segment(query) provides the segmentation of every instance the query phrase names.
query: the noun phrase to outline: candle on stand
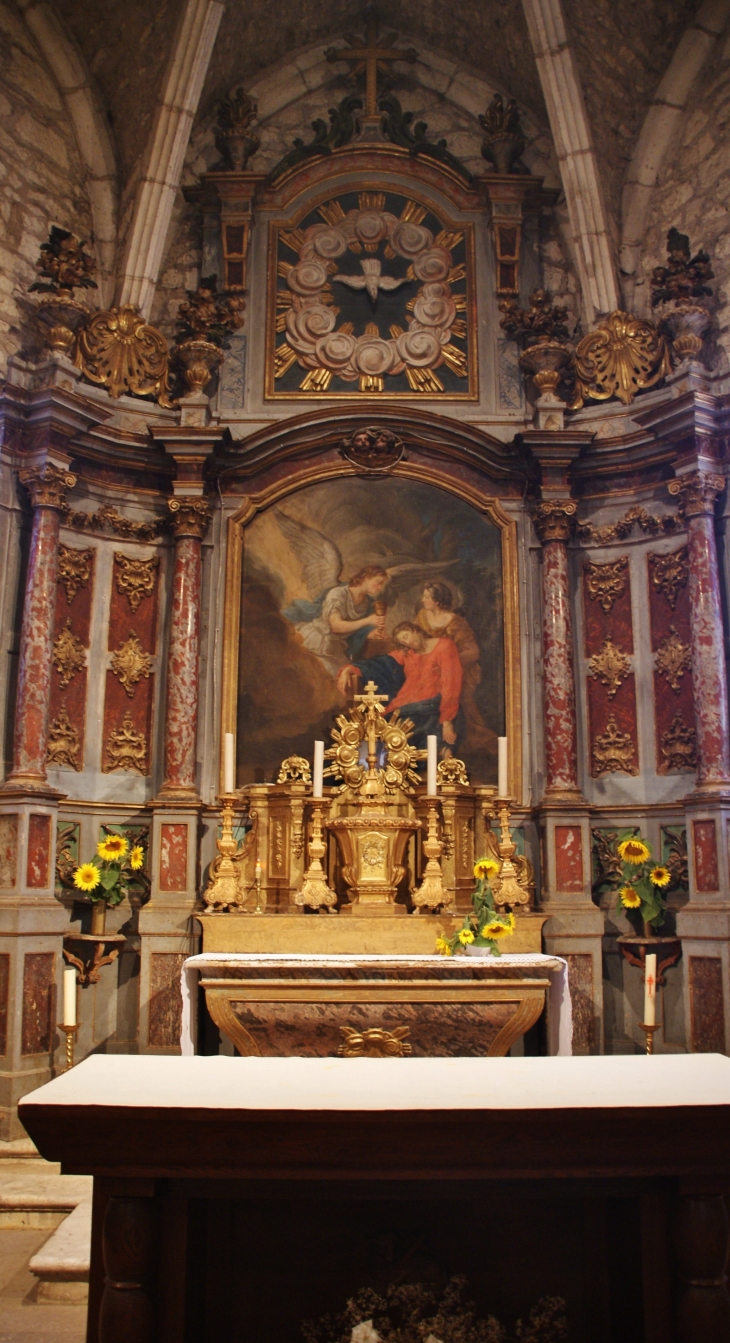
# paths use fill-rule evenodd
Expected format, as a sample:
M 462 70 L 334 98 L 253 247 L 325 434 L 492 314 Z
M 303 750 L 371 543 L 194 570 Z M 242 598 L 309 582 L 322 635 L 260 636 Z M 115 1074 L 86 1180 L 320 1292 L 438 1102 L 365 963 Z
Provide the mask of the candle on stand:
M 76 967 L 71 965 L 65 965 L 63 973 L 63 1026 L 76 1026 L 77 1022 L 76 1008 L 77 1004 L 77 974 Z
M 657 957 L 655 953 L 646 954 L 645 961 L 644 1002 L 644 1025 L 654 1026 L 656 1021 L 656 977 Z
M 226 732 L 224 736 L 224 793 L 228 795 L 233 793 L 234 789 L 234 733 Z
M 508 737 L 498 737 L 498 798 L 505 798 L 509 796 L 508 753 Z
M 324 745 L 324 741 L 314 741 L 314 748 L 313 779 L 313 798 L 323 798 Z
M 260 883 L 262 875 L 262 862 L 260 858 L 257 858 L 255 864 L 255 879 L 257 883 Z
M 432 797 L 437 797 L 437 756 L 438 740 L 436 735 L 429 735 L 427 738 L 427 796 Z

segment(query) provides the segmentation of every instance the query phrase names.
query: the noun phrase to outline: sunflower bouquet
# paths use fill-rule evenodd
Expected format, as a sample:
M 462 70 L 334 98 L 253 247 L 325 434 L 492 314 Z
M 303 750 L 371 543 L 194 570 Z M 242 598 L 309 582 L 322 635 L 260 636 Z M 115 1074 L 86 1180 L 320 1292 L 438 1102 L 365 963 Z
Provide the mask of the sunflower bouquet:
M 104 901 L 109 908 L 120 904 L 131 889 L 136 890 L 140 880 L 136 875 L 144 868 L 145 854 L 142 844 L 130 845 L 128 839 L 122 835 L 109 833 L 97 843 L 97 852 L 90 862 L 79 864 L 73 874 L 73 885 L 92 902 Z
M 651 846 L 644 840 L 630 832 L 617 841 L 617 852 L 622 864 L 622 878 L 618 893 L 617 911 L 638 914 L 646 927 L 659 928 L 663 923 L 667 906 L 661 891 L 671 883 L 671 873 L 667 866 L 653 863 Z
M 479 859 L 474 866 L 474 876 L 476 880 L 476 887 L 472 897 L 472 910 L 465 916 L 462 927 L 452 938 L 439 937 L 436 942 L 436 952 L 446 956 L 465 951 L 468 946 L 485 947 L 494 955 L 501 955 L 498 940 L 514 932 L 515 916 L 511 912 L 497 911 L 489 879 L 499 875 L 501 864 L 495 859 L 488 857 Z

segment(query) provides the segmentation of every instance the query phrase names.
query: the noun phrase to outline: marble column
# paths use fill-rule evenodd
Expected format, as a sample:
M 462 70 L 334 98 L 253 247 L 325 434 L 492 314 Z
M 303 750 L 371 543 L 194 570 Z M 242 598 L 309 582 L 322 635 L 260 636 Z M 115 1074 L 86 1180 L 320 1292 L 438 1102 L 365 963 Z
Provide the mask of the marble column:
M 165 773 L 160 799 L 198 801 L 195 775 L 199 686 L 199 641 L 201 574 L 201 543 L 209 522 L 210 509 L 206 498 L 181 496 L 169 500 L 173 532 L 175 536 L 175 558 L 167 667 L 167 694 L 165 728 Z
M 48 793 L 46 762 L 56 596 L 60 515 L 65 499 L 65 491 L 76 484 L 76 476 L 47 460 L 21 469 L 20 480 L 30 493 L 33 510 L 32 534 L 24 600 L 19 656 L 13 759 L 13 765 L 5 789 Z
M 574 799 L 579 794 L 577 764 L 577 731 L 572 618 L 569 587 L 567 545 L 575 525 L 576 504 L 570 500 L 551 500 L 538 504 L 533 514 L 535 526 L 543 549 L 542 589 L 543 605 L 543 656 L 546 768 L 546 797 Z
M 714 525 L 714 502 L 725 485 L 724 477 L 700 470 L 695 471 L 668 483 L 669 493 L 679 497 L 681 511 L 687 522 L 689 562 L 689 586 L 692 647 L 692 678 L 697 739 L 697 787 L 699 791 L 727 791 L 730 784 L 730 740 L 728 714 L 728 689 L 724 645 L 723 620 Z

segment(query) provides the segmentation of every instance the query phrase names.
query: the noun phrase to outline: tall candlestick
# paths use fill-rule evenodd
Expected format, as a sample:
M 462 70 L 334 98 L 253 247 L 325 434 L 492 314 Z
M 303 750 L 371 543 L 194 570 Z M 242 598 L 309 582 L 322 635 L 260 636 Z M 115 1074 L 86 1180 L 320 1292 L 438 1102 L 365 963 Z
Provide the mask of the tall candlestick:
M 77 975 L 76 966 L 68 965 L 63 968 L 63 1026 L 75 1026 L 77 1022 Z
M 508 737 L 498 737 L 498 797 L 504 798 L 509 796 L 508 753 Z
M 656 1014 L 656 977 L 657 957 L 655 953 L 646 954 L 645 961 L 644 1002 L 644 1025 L 655 1026 Z
M 313 798 L 323 798 L 324 745 L 324 741 L 314 741 L 314 748 L 313 779 Z
M 234 792 L 234 737 L 233 733 L 227 732 L 224 737 L 224 793 L 228 795 Z
M 436 735 L 429 735 L 427 738 L 427 796 L 432 797 L 437 797 L 437 760 L 438 740 Z

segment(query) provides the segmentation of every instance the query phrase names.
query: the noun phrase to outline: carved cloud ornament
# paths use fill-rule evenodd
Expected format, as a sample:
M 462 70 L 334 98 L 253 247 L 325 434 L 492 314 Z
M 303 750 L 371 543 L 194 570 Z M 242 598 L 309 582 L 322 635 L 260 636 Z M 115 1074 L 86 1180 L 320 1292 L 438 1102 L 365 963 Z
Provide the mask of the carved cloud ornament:
M 626 590 L 628 567 L 628 559 L 624 556 L 614 561 L 602 564 L 586 562 L 584 566 L 588 594 L 591 601 L 597 601 L 606 614 L 610 614 L 615 602 Z
M 651 579 L 654 589 L 666 598 L 672 610 L 675 609 L 680 590 L 686 587 L 689 579 L 689 568 L 688 547 L 684 547 L 668 554 L 658 553 L 649 553 L 649 560 Z
M 130 699 L 134 696 L 136 685 L 142 677 L 149 679 L 153 669 L 153 658 L 143 650 L 136 634 L 130 633 L 129 637 L 114 654 L 110 666 L 112 673 L 116 676 Z
M 70 626 L 70 619 L 67 619 L 66 624 L 61 632 L 54 641 L 53 650 L 53 663 L 59 674 L 61 688 L 65 688 L 80 669 L 86 665 L 86 651 L 83 644 L 79 641 L 73 633 Z
M 599 680 L 607 689 L 608 699 L 614 698 L 623 681 L 630 672 L 630 660 L 607 636 L 600 651 L 592 656 L 589 661 L 589 674 L 595 680 Z
M 115 551 L 114 559 L 118 567 L 116 579 L 118 593 L 127 596 L 131 609 L 135 614 L 143 599 L 152 595 L 155 584 L 155 572 L 160 562 L 157 556 L 148 559 L 131 558 Z
M 674 626 L 670 624 L 670 633 L 661 643 L 656 654 L 656 668 L 660 675 L 664 676 L 671 689 L 678 694 L 681 688 L 681 680 L 685 673 L 691 670 L 692 663 L 691 650 L 689 646 L 683 643 Z
M 593 745 L 593 775 L 597 776 L 603 773 L 625 772 L 633 776 L 638 774 L 638 767 L 635 762 L 635 746 L 629 734 L 621 731 L 613 713 L 609 718 L 604 731 L 596 735 Z
M 67 602 L 70 606 L 78 590 L 87 586 L 91 575 L 90 561 L 93 553 L 91 549 L 79 550 L 67 547 L 62 544 L 59 546 L 58 563 L 58 580 L 63 584 L 66 594 Z

